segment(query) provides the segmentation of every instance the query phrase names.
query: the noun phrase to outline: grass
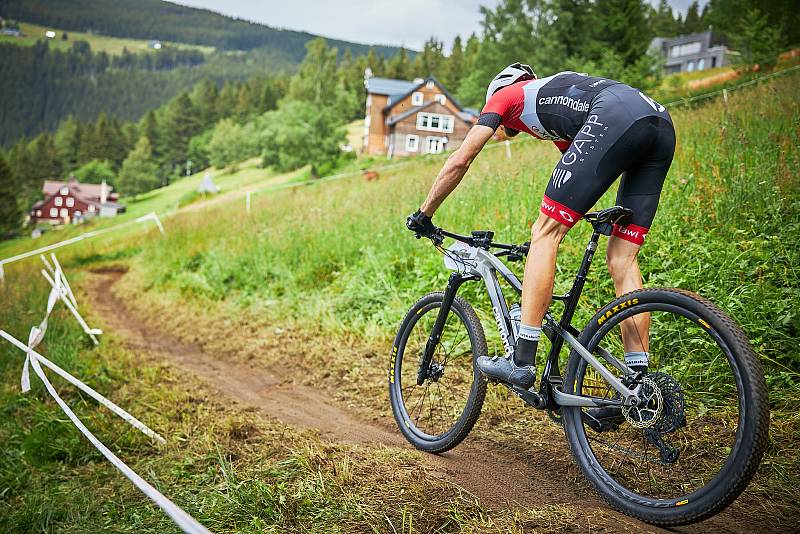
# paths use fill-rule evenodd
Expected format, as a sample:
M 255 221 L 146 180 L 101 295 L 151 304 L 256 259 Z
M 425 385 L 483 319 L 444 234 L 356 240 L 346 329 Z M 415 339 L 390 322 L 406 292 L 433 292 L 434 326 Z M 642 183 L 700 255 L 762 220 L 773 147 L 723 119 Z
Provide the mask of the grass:
M 242 198 L 177 212 L 167 221 L 167 239 L 148 234 L 81 245 L 58 254 L 67 268 L 124 263 L 132 268 L 120 289 L 132 306 L 163 318 L 163 327 L 215 350 L 270 362 L 286 356 L 262 350 L 262 342 L 276 324 L 296 334 L 298 375 L 378 417 L 386 417 L 385 373 L 391 337 L 407 308 L 423 293 L 444 288 L 447 276 L 438 254 L 404 230 L 403 217 L 418 207 L 443 159 L 424 156 L 383 172 L 373 183 L 357 177 L 253 196 L 253 214 L 244 216 Z M 800 236 L 800 128 L 799 74 L 795 73 L 698 108 L 673 111 L 678 137 L 676 159 L 666 183 L 659 212 L 641 257 L 646 286 L 679 286 L 713 300 L 742 324 L 767 370 L 772 406 L 771 445 L 758 473 L 742 500 L 766 523 L 788 524 L 797 512 L 800 419 L 799 358 Z M 137 362 L 117 344 L 75 355 L 80 340 L 65 331 L 45 353 L 115 392 L 114 398 L 137 414 L 152 414 L 145 421 L 184 438 L 158 454 L 133 433 L 119 435 L 116 447 L 212 529 L 339 530 L 391 530 L 381 514 L 386 510 L 393 529 L 411 531 L 520 528 L 535 520 L 486 513 L 459 494 L 423 476 L 414 496 L 397 496 L 370 474 L 416 458 L 406 450 L 375 451 L 323 444 L 306 435 L 218 404 L 200 388 L 190 389 L 171 370 L 153 362 Z M 3 347 L 3 414 L 0 437 L 13 453 L 2 460 L 0 493 L 6 532 L 52 517 L 52 530 L 160 530 L 168 524 L 61 424 L 54 408 L 19 395 L 15 385 L 20 358 Z M 514 160 L 506 159 L 502 147 L 489 149 L 476 160 L 466 180 L 437 214 L 436 223 L 457 231 L 491 227 L 502 241 L 524 242 L 558 152 L 546 143 L 521 142 L 512 146 Z M 561 442 L 560 431 L 541 418 L 524 411 L 501 390 L 491 387 L 476 435 L 512 450 Z M 9 279 L 0 324 L 14 324 L 18 334 L 37 321 L 44 296 L 27 281 L 30 263 L 7 268 Z M 614 295 L 606 272 L 597 264 L 590 277 L 576 323 L 580 324 Z M 557 290 L 565 290 L 589 234 L 581 224 L 569 236 L 560 251 Z M 185 184 L 179 183 L 142 199 L 131 211 L 168 210 L 201 179 L 201 173 Z M 419 524 L 426 494 L 445 499 L 433 524 Z M 492 319 L 476 288 L 467 286 L 462 294 L 478 308 L 488 333 Z M 231 438 L 231 425 L 254 425 L 258 442 Z M 89 419 L 109 436 L 115 423 L 98 414 Z M 568 478 L 577 476 L 566 457 L 554 459 Z M 553 516 L 568 521 L 575 509 L 563 509 Z M 70 503 L 72 493 L 83 487 L 92 488 Z M 531 511 L 547 529 L 546 512 Z M 42 462 L 29 459 L 25 450 L 45 456 Z M 597 205 L 612 205 L 611 191 Z M 249 333 L 231 340 L 231 330 Z M 43 442 L 54 433 L 50 449 Z
M 61 50 L 68 50 L 75 41 L 87 41 L 94 52 L 105 52 L 110 55 L 120 55 L 126 48 L 130 53 L 145 52 L 154 52 L 155 50 L 149 47 L 147 40 L 114 37 L 91 33 L 67 31 L 68 40 L 63 40 L 62 36 L 66 31 L 55 28 L 40 26 L 35 24 L 20 22 L 19 26 L 23 35 L 19 37 L 0 35 L 0 43 L 9 43 L 21 46 L 32 46 L 42 40 L 46 40 L 50 47 Z M 214 53 L 215 48 L 210 46 L 191 45 L 179 43 L 162 42 L 162 46 L 198 50 L 206 54 Z M 54 31 L 57 35 L 52 40 L 45 37 L 45 31 Z
M 207 172 L 211 174 L 215 185 L 220 189 L 220 193 L 196 204 L 193 209 L 202 208 L 207 203 L 238 199 L 244 207 L 243 196 L 247 190 L 257 190 L 285 183 L 303 177 L 302 173 L 292 173 L 277 175 L 269 170 L 259 168 L 259 160 L 255 158 L 239 163 L 236 168 L 220 169 L 210 168 L 176 181 L 166 187 L 154 190 L 136 197 L 123 197 L 120 201 L 128 207 L 126 213 L 114 218 L 94 218 L 88 224 L 62 227 L 46 233 L 41 237 L 34 240 L 24 237 L 0 242 L 0 258 L 6 258 L 30 250 L 71 238 L 87 231 L 105 228 L 125 222 L 154 211 L 162 217 L 175 213 L 181 206 L 181 199 L 196 191 Z M 142 229 L 133 229 L 114 236 L 138 234 Z

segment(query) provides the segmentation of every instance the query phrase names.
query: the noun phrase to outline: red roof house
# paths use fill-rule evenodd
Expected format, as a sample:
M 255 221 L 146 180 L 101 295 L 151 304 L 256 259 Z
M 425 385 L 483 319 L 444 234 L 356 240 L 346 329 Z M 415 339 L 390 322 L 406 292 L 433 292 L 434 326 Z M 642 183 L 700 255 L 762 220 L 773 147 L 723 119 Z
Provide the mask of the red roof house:
M 31 221 L 35 223 L 44 222 L 55 224 L 72 222 L 97 215 L 112 216 L 125 210 L 125 206 L 117 205 L 118 195 L 112 192 L 114 188 L 104 183 L 100 184 L 80 184 L 74 177 L 66 182 L 48 180 L 44 182 L 42 190 L 45 196 L 43 200 L 35 203 L 30 212 Z

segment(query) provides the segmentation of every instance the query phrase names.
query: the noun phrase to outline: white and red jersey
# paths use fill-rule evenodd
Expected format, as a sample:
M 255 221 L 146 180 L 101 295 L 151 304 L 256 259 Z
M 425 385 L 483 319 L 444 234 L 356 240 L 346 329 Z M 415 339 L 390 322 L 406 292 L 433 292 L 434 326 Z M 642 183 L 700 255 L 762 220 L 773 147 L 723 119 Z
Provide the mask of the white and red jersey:
M 594 77 L 570 71 L 565 71 L 545 78 L 518 82 L 497 91 L 484 106 L 478 123 L 495 129 L 501 125 L 516 130 L 525 132 L 537 138 L 554 141 L 557 147 L 563 152 L 575 137 L 587 118 L 592 101 L 599 92 L 608 87 L 620 83 L 606 78 Z

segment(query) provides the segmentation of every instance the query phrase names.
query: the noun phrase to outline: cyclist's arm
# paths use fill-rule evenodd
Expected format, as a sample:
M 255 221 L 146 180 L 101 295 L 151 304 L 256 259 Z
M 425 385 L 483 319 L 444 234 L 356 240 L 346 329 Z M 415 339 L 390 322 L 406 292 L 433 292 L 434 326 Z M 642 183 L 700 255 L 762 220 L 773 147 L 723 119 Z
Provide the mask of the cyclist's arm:
M 494 129 L 483 125 L 474 125 L 462 143 L 447 160 L 420 209 L 428 216 L 432 216 L 441 204 L 460 182 L 474 159 L 494 133 Z

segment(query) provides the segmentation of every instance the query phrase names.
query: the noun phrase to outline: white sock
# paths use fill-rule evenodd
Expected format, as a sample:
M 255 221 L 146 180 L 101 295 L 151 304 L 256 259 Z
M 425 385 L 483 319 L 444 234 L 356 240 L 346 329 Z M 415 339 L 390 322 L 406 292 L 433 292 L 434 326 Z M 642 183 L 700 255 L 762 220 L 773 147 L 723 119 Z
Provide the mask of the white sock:
M 542 327 L 531 326 L 523 324 L 520 324 L 519 333 L 519 337 L 526 340 L 531 341 L 539 341 L 542 330 Z
M 642 351 L 635 352 L 625 352 L 625 359 L 626 365 L 631 366 L 640 366 L 647 367 L 649 364 L 649 353 Z

